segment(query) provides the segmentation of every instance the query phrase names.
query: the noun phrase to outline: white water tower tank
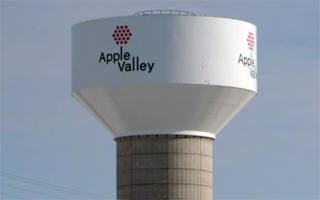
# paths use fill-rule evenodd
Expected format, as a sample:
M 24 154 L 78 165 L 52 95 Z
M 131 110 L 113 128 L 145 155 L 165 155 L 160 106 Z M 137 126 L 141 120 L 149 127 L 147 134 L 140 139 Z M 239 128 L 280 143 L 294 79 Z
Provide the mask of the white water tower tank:
M 167 135 L 209 138 L 214 139 L 219 132 L 257 93 L 257 89 L 256 26 L 244 21 L 218 17 L 196 16 L 189 12 L 177 11 L 144 11 L 132 16 L 116 17 L 92 20 L 77 24 L 72 27 L 72 95 L 92 113 L 113 135 L 115 139 L 137 136 L 156 136 Z M 133 190 L 131 186 L 129 199 L 134 199 Z

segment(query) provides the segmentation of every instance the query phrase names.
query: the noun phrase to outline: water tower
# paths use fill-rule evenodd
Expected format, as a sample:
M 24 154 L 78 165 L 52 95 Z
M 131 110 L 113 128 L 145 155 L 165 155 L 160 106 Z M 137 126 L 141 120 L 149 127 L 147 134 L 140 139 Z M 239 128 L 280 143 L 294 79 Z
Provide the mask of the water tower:
M 257 93 L 256 26 L 244 21 L 219 17 L 197 16 L 189 11 L 143 11 L 130 16 L 116 17 L 92 20 L 77 24 L 72 27 L 72 95 L 82 104 L 112 133 L 117 144 L 117 198 L 125 200 L 162 199 L 183 199 L 206 200 L 212 199 L 213 180 L 212 182 L 213 141 L 218 133 Z

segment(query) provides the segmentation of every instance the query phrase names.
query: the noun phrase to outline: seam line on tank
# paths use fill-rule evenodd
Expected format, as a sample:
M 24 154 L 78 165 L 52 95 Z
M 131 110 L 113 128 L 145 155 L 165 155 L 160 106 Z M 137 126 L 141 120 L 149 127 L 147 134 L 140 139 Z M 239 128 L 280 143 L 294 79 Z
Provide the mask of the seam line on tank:
M 212 188 L 212 185 L 199 184 L 185 183 L 142 183 L 138 184 L 140 183 L 134 183 L 136 184 L 132 184 L 137 186 L 150 185 L 193 185 L 197 186 L 204 187 Z M 128 185 L 120 185 L 117 187 L 126 187 L 130 185 Z
M 164 154 L 162 155 L 177 154 L 192 155 L 197 155 L 206 157 L 210 157 L 211 159 L 212 155 L 207 154 L 195 153 L 179 152 L 149 152 L 147 153 L 137 153 L 127 154 L 117 155 L 117 157 L 123 157 L 135 155 L 151 155 L 155 154 L 158 155 Z
M 202 151 L 201 146 L 202 148 L 201 143 L 202 145 L 202 140 L 200 137 L 200 146 L 199 144 L 200 150 L 199 148 L 200 152 L 200 169 L 202 169 L 202 158 L 201 160 L 202 154 L 201 156 Z M 200 200 L 202 200 L 202 191 L 200 188 Z M 200 183 L 202 183 L 202 173 L 200 173 Z
M 160 170 L 160 169 L 163 170 L 167 170 L 171 169 L 178 170 L 188 170 L 201 171 L 208 172 L 212 172 L 212 170 L 203 169 L 195 168 L 173 168 L 169 167 L 157 168 L 149 167 L 151 168 L 142 168 L 126 169 L 119 169 L 119 171 L 131 171 L 143 169 L 146 170 L 144 169 Z

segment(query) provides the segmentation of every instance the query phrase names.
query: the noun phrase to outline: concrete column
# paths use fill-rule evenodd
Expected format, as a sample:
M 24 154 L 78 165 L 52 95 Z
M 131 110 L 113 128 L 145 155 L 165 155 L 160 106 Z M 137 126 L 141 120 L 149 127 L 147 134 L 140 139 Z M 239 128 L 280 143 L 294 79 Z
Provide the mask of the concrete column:
M 161 199 L 165 200 L 169 199 L 202 200 L 212 200 L 212 194 L 213 178 L 212 173 L 213 165 L 213 139 L 209 138 L 190 136 L 166 135 L 143 135 L 141 136 L 134 136 L 117 138 L 117 196 L 119 200 L 142 200 Z

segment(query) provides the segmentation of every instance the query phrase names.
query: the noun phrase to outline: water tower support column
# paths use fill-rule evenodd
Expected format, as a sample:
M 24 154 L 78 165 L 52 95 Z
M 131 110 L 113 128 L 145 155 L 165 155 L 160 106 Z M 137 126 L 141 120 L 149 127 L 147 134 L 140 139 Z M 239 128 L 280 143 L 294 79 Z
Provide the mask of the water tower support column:
M 117 145 L 117 195 L 119 200 L 167 199 L 209 200 L 212 200 L 213 170 L 213 139 L 209 138 L 192 136 L 164 135 L 142 135 L 136 136 L 121 137 L 116 139 Z

